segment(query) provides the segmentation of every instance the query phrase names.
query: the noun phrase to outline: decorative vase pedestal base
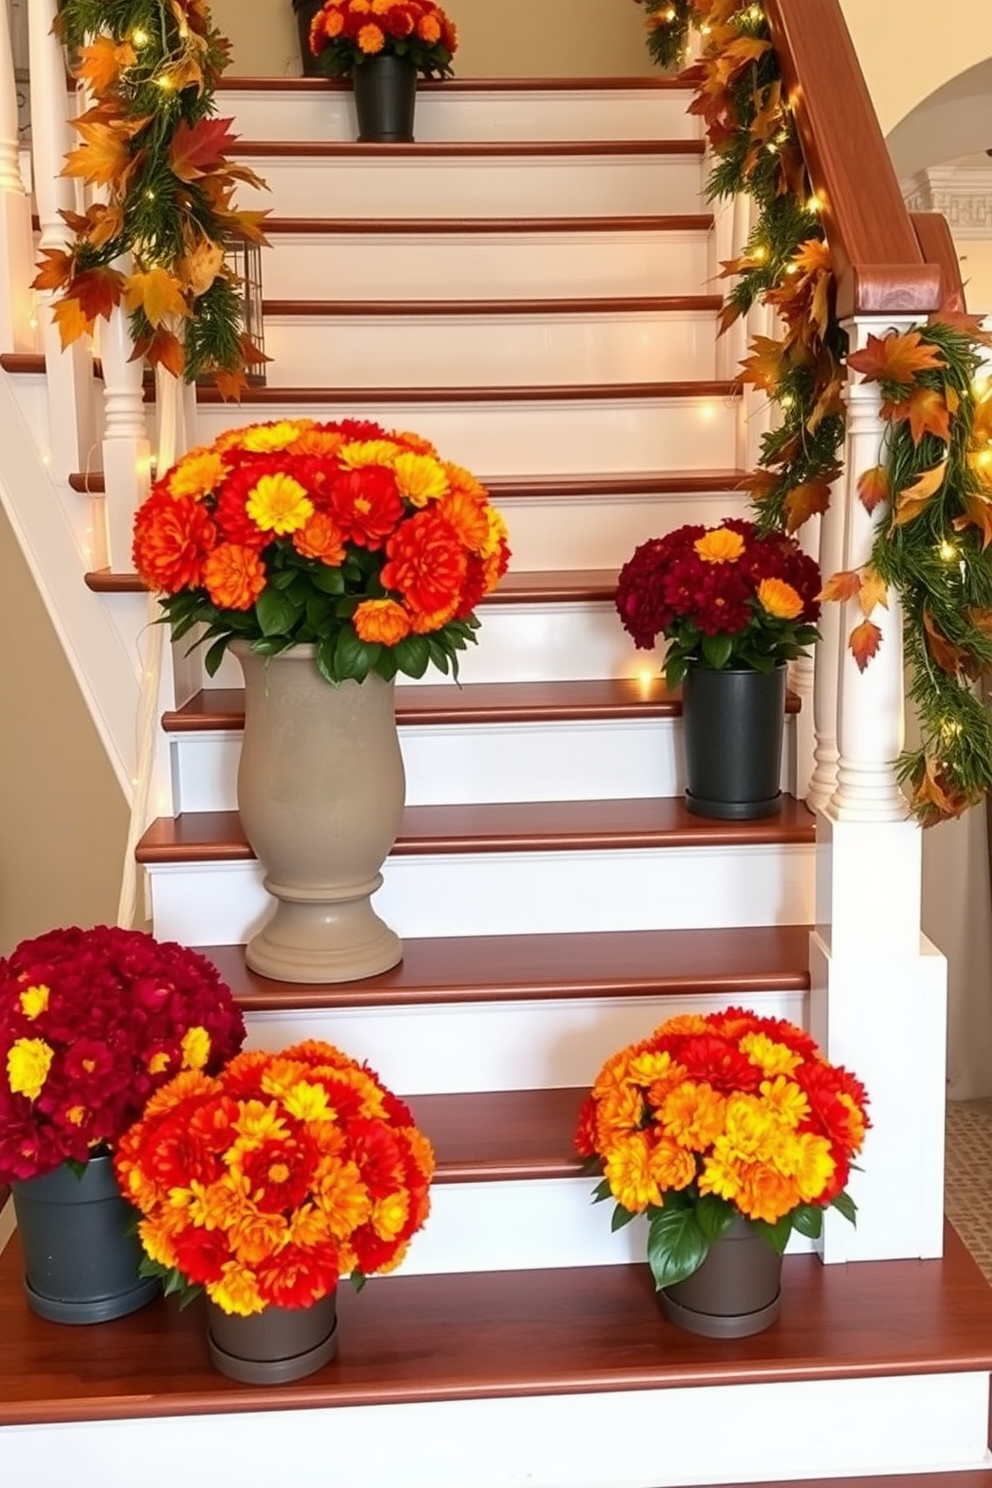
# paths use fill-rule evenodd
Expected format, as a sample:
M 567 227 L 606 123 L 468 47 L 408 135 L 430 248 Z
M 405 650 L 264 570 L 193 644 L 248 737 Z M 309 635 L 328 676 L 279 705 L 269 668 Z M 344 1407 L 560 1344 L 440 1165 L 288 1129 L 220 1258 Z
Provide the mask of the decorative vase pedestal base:
M 272 1307 L 248 1317 L 227 1314 L 208 1301 L 208 1344 L 211 1361 L 218 1371 L 243 1383 L 262 1385 L 289 1383 L 314 1373 L 333 1358 L 337 1349 L 336 1296 L 332 1294 L 307 1308 L 291 1309 Z
M 309 902 L 288 899 L 286 890 L 265 879 L 265 887 L 278 901 L 272 917 L 247 944 L 245 959 L 250 969 L 275 979 L 309 984 L 358 980 L 373 976 L 396 966 L 402 958 L 403 948 L 400 938 L 374 913 L 366 898 L 331 906 L 324 900 Z M 367 889 L 372 894 L 382 883 L 381 875 Z
M 723 1236 L 711 1244 L 708 1254 L 699 1269 L 683 1281 L 658 1291 L 659 1304 L 666 1319 L 684 1330 L 701 1336 L 720 1339 L 742 1338 L 765 1330 L 777 1320 L 780 1312 L 782 1256 L 743 1218 L 737 1215 Z

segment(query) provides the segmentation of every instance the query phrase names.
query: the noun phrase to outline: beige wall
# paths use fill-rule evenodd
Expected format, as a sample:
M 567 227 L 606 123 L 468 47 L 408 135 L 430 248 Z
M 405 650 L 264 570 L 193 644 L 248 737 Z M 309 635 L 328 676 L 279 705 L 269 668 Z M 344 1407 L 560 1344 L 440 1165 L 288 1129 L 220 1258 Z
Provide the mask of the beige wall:
M 992 317 L 992 239 L 972 240 L 956 239 L 969 310 Z
M 0 954 L 7 954 L 19 940 L 60 925 L 115 921 L 128 821 L 126 804 L 3 509 L 0 505 L 0 692 L 3 726 L 0 730 Z

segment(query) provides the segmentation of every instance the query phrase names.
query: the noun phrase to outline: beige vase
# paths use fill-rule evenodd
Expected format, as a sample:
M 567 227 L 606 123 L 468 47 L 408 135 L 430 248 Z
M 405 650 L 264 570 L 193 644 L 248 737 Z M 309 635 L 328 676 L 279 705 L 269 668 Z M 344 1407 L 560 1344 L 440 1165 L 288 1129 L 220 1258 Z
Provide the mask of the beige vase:
M 381 868 L 399 829 L 405 799 L 405 777 L 395 721 L 394 686 L 377 676 L 332 686 L 316 670 L 314 646 L 301 645 L 269 659 L 256 654 L 242 641 L 232 644 L 245 678 L 245 727 L 238 776 L 238 801 L 244 832 L 264 871 L 264 886 L 276 901 L 274 913 L 248 944 L 245 957 L 250 968 L 276 980 L 311 983 L 340 982 L 372 976 L 394 966 L 402 957 L 402 942 L 371 908 L 370 897 L 382 884 Z

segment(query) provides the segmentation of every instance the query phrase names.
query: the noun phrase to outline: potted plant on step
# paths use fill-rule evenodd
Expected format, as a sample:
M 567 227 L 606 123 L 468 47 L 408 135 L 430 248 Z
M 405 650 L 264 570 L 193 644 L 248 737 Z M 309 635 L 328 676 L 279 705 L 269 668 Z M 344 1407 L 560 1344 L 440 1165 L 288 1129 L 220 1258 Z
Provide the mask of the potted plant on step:
M 674 1016 L 647 1038 L 614 1054 L 603 1066 L 581 1111 L 576 1136 L 576 1150 L 604 1175 L 594 1197 L 615 1199 L 614 1229 L 643 1213 L 648 1219 L 647 1255 L 665 1317 L 688 1330 L 711 1337 L 743 1337 L 769 1327 L 779 1314 L 781 1258 L 793 1230 L 815 1239 L 821 1232 L 824 1208 L 833 1207 L 854 1223 L 856 1207 L 844 1188 L 869 1126 L 865 1087 L 842 1067 L 829 1064 L 806 1033 L 791 1023 L 732 1008 L 718 1014 Z
M 116 1169 L 123 1191 L 142 1215 L 137 1230 L 147 1257 L 142 1268 L 188 1298 L 203 1289 L 208 1301 L 208 1336 L 211 1358 L 221 1372 L 248 1383 L 282 1383 L 312 1373 L 332 1357 L 336 1348 L 336 1288 L 346 1274 L 359 1289 L 367 1276 L 395 1269 L 428 1215 L 434 1152 L 405 1104 L 384 1087 L 373 1072 L 327 1043 L 309 1040 L 276 1053 L 245 1051 L 213 1078 L 201 1072 L 179 1076 L 156 1094 L 117 1148 Z
M 505 527 L 479 482 L 460 466 L 443 460 L 427 440 L 361 419 L 322 423 L 300 419 L 253 425 L 221 434 L 211 447 L 192 450 L 158 479 L 136 516 L 133 554 L 137 572 L 160 599 L 176 639 L 193 630 L 206 645 L 205 668 L 212 676 L 230 644 L 245 676 L 245 727 L 236 784 L 242 824 L 275 903 L 273 916 L 247 944 L 247 961 L 254 970 L 281 981 L 340 982 L 374 975 L 395 965 L 403 955 L 400 940 L 373 911 L 369 899 L 381 883 L 380 869 L 398 834 L 406 783 L 393 710 L 396 674 L 421 677 L 430 665 L 456 674 L 458 655 L 476 636 L 475 607 L 505 573 L 509 556 Z
M 127 1314 L 148 1302 L 160 1290 L 155 1282 L 139 1275 L 140 1247 L 130 1228 L 133 1216 L 121 1196 L 112 1170 L 112 1149 L 154 1091 L 180 1072 L 216 1070 L 240 1049 L 245 1033 L 243 1018 L 213 965 L 198 953 L 136 931 L 100 926 L 87 930 L 71 927 L 21 942 L 0 970 L 0 1182 L 10 1183 L 25 1263 L 25 1289 L 29 1308 L 48 1320 L 73 1324 L 101 1322 Z
M 457 30 L 443 9 L 432 0 L 327 0 L 317 8 L 309 27 L 308 44 L 319 74 L 352 78 L 361 142 L 412 142 L 417 77 L 448 77 L 452 74 L 451 59 L 457 48 Z
M 639 648 L 652 649 L 661 635 L 669 642 L 663 663 L 668 687 L 682 687 L 687 807 L 698 815 L 736 819 L 775 815 L 781 804 L 780 780 L 785 701 L 785 665 L 818 639 L 820 570 L 792 537 L 776 531 L 762 536 L 754 523 L 729 518 L 714 528 L 690 524 L 640 545 L 620 571 L 615 599 L 620 620 Z

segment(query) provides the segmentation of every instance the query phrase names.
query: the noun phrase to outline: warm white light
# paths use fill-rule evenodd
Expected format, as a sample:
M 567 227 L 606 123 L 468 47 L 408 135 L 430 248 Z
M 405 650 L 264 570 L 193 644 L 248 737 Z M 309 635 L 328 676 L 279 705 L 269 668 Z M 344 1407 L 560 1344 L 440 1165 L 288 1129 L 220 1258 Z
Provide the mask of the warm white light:
M 790 394 L 785 394 L 778 400 L 782 408 L 789 409 L 794 405 L 794 397 Z
M 939 556 L 943 561 L 948 562 L 954 561 L 958 556 L 958 551 L 957 547 L 946 539 L 944 539 L 939 546 L 938 551 Z
M 138 27 L 131 35 L 131 40 L 134 45 L 138 47 L 145 46 L 148 42 L 149 38 L 147 33 Z
M 155 80 L 157 86 L 165 91 L 173 90 L 174 84 L 172 77 L 168 74 L 160 74 Z
M 814 194 L 807 200 L 806 207 L 807 212 L 815 215 L 822 210 L 822 202 L 818 195 Z
M 699 412 L 699 416 L 706 421 L 711 421 L 715 419 L 717 415 L 717 409 L 716 404 L 709 402 L 705 402 L 700 405 Z
M 768 256 L 767 249 L 762 245 L 758 245 L 753 251 L 751 255 L 752 260 L 757 263 L 762 263 L 766 261 Z

